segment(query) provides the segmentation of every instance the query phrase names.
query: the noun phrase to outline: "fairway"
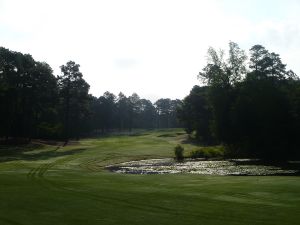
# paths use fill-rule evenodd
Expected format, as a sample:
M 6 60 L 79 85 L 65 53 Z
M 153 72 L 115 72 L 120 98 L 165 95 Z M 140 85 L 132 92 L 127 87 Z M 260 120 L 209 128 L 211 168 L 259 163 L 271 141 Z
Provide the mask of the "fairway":
M 253 225 L 257 224 L 284 225 L 300 224 L 300 177 L 294 176 L 212 176 L 185 174 L 143 175 L 118 174 L 107 171 L 104 166 L 134 160 L 173 157 L 173 150 L 176 144 L 184 142 L 186 135 L 179 129 L 155 131 L 145 131 L 130 135 L 119 135 L 90 139 L 84 139 L 73 145 L 57 148 L 57 146 L 43 145 L 37 148 L 21 148 L 10 154 L 5 149 L 1 149 L 0 160 L 0 225 L 95 225 L 99 224 L 110 225 L 154 225 L 168 224 L 172 225 L 197 224 L 238 224 Z M 191 151 L 196 147 L 191 144 L 182 144 L 187 152 Z

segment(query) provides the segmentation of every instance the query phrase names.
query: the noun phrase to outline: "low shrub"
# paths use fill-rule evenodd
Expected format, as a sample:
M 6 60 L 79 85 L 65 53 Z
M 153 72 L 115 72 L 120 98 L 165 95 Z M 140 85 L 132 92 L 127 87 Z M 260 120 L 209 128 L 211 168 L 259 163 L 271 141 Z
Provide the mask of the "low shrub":
M 184 150 L 184 149 L 181 145 L 177 145 L 174 149 L 175 157 L 177 161 L 182 161 L 184 158 L 184 154 L 183 156 Z
M 199 149 L 195 150 L 190 153 L 190 157 L 194 159 L 197 158 L 213 158 L 224 157 L 224 147 L 222 146 L 215 146 L 211 147 L 203 147 Z

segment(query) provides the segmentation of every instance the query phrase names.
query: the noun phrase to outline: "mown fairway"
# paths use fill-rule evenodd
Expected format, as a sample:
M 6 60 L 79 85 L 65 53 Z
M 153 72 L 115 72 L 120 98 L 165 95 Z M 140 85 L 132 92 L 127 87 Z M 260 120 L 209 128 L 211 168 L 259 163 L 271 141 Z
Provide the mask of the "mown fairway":
M 117 136 L 95 139 L 83 140 L 79 144 L 58 149 L 54 146 L 46 146 L 36 149 L 15 149 L 15 153 L 8 154 L 7 150 L 2 149 L 0 157 L 0 224 L 5 225 L 77 225 L 116 224 L 121 225 L 180 224 L 247 224 L 251 225 L 258 224 L 300 224 L 300 177 L 235 177 L 188 175 L 134 175 L 114 174 L 103 169 L 105 165 L 132 160 L 150 158 L 173 157 L 173 149 L 175 145 L 183 140 L 184 136 L 181 130 L 164 131 L 148 132 L 133 136 Z M 185 144 L 187 151 L 192 150 L 193 145 Z

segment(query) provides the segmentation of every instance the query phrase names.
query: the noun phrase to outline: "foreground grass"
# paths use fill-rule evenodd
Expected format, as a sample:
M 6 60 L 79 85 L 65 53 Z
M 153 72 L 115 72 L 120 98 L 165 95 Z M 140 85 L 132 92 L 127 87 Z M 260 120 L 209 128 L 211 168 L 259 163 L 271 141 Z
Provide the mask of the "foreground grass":
M 105 138 L 84 140 L 80 144 L 58 149 L 54 146 L 43 146 L 14 154 L 0 156 L 0 225 L 21 225 L 66 224 L 70 225 L 115 224 L 125 225 L 144 224 L 263 224 L 299 224 L 300 216 L 300 177 L 235 177 L 184 175 L 135 175 L 113 174 L 103 169 L 105 165 L 131 160 L 136 160 L 150 158 L 173 157 L 173 149 L 175 145 L 182 142 L 185 137 L 180 130 L 150 132 L 134 136 L 114 136 Z M 188 152 L 193 150 L 195 146 L 188 144 L 182 144 Z

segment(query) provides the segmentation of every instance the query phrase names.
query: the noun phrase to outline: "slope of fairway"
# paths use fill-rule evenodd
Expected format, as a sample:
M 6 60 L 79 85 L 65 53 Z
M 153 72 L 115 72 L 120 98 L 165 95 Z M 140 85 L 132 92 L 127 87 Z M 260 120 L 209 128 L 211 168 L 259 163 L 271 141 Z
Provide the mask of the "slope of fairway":
M 135 175 L 117 174 L 106 171 L 103 166 L 126 161 L 153 158 L 173 157 L 173 147 L 184 140 L 185 136 L 181 130 L 168 130 L 164 131 L 149 131 L 135 135 L 123 135 L 94 139 L 86 139 L 75 145 L 59 148 L 55 146 L 25 147 L 9 153 L 12 149 L 1 149 L 0 160 L 0 225 L 64 225 L 82 225 L 111 224 L 126 225 L 143 224 L 147 225 L 156 224 L 247 224 L 251 225 L 260 224 L 299 224 L 300 218 L 300 177 L 278 177 L 274 176 L 258 177 L 214 176 L 186 175 Z M 187 151 L 193 150 L 194 146 L 190 144 L 183 144 Z

